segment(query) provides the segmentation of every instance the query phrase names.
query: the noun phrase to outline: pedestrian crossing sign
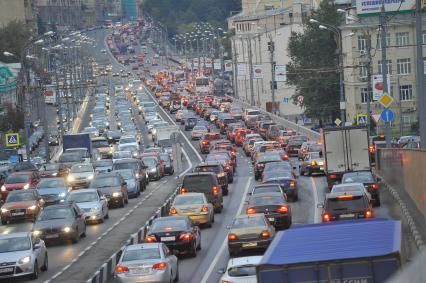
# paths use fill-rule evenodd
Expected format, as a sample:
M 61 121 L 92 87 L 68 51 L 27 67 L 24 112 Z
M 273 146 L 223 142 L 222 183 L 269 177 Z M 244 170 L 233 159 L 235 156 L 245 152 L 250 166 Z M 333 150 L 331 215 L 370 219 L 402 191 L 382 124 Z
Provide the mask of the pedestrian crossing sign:
M 15 147 L 20 146 L 20 138 L 19 133 L 10 133 L 5 135 L 6 137 L 6 146 L 9 147 Z
M 366 125 L 367 123 L 367 115 L 365 114 L 358 114 L 356 117 L 357 126 L 358 125 Z

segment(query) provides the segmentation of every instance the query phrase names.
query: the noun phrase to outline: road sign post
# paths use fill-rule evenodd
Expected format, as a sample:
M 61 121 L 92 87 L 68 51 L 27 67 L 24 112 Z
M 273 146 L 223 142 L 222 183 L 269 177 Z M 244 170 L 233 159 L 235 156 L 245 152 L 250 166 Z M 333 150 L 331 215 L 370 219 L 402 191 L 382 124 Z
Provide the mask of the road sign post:
M 20 137 L 19 133 L 10 133 L 5 135 L 6 139 L 6 147 L 19 147 L 20 145 Z
M 381 113 L 381 120 L 383 120 L 385 122 L 392 122 L 394 118 L 394 113 L 391 109 L 385 108 Z

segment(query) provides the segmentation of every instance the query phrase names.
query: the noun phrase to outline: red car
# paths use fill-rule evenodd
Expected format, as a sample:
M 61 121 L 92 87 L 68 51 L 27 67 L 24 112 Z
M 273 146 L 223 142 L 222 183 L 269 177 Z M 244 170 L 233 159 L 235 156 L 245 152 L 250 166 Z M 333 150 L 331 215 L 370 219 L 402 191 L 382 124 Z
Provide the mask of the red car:
M 202 139 L 201 137 L 199 144 L 201 153 L 209 153 L 210 151 L 210 145 L 211 141 L 215 140 L 219 140 L 221 138 L 220 134 L 216 133 L 206 133 Z
M 243 143 L 246 135 L 248 134 L 252 134 L 253 132 L 251 130 L 247 129 L 244 129 L 237 132 L 234 138 L 235 145 L 238 146 L 242 146 Z
M 9 175 L 6 179 L 0 190 L 1 190 L 1 200 L 5 200 L 9 193 L 10 192 L 15 190 L 30 189 L 34 189 L 38 183 L 40 179 L 39 172 L 35 171 L 27 172 L 29 171 L 24 171 L 22 172 L 15 172 Z

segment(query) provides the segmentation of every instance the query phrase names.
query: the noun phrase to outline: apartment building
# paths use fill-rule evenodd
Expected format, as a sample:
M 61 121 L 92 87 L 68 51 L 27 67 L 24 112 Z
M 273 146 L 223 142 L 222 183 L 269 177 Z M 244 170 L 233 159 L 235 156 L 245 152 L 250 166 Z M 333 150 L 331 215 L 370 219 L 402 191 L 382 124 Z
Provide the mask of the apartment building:
M 52 24 L 57 26 L 57 28 L 67 27 L 69 26 L 77 28 L 84 28 L 83 15 L 84 17 L 83 8 L 83 0 L 38 0 L 36 2 L 38 14 L 43 22 L 48 25 Z
M 31 29 L 35 28 L 34 23 L 34 13 L 33 9 L 34 9 L 32 0 L 0 0 L 0 27 L 6 26 L 12 21 L 21 21 L 27 24 Z
M 369 60 L 367 39 L 371 37 L 371 71 L 372 77 L 382 74 L 382 52 L 378 16 L 358 17 L 355 9 L 348 10 L 350 20 L 340 26 L 342 33 L 342 49 L 344 61 L 344 86 L 346 98 L 346 120 L 354 122 L 357 114 L 367 114 L 367 98 L 370 94 L 371 112 L 374 115 L 380 114 L 384 108 L 373 94 L 373 89 L 368 89 L 367 65 Z M 395 114 L 395 118 L 392 124 L 395 133 L 399 131 L 402 135 L 411 133 L 411 125 L 417 121 L 418 117 L 416 59 L 415 19 L 412 14 L 401 14 L 393 16 L 386 26 L 386 53 L 389 81 L 389 93 L 394 101 L 390 107 Z M 426 45 L 426 21 L 424 18 L 422 44 Z M 379 122 L 378 132 L 384 132 L 383 122 Z M 426 52 L 425 46 L 422 52 Z

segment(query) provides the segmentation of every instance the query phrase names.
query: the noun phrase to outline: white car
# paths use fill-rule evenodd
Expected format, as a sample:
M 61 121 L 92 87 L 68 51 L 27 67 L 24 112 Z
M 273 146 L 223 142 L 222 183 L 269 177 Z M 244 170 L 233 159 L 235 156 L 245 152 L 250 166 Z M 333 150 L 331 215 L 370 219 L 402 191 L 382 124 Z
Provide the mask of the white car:
M 203 126 L 195 126 L 192 131 L 191 136 L 192 140 L 199 139 L 203 137 L 204 135 L 208 133 L 208 131 L 207 127 Z
M 122 146 L 127 145 L 131 145 L 139 148 L 139 142 L 137 140 L 135 136 L 125 135 L 126 136 L 122 136 L 119 141 L 119 150 Z
M 75 164 L 71 167 L 70 172 L 67 177 L 67 181 L 69 185 L 73 188 L 78 187 L 88 187 L 92 179 L 94 178 L 95 172 L 92 164 L 82 163 L 78 163 L 80 164 Z
M 48 256 L 46 247 L 44 241 L 30 232 L 18 232 L 7 234 L 5 233 L 0 235 L 0 262 L 2 262 L 0 269 L 1 278 L 13 278 L 20 276 L 30 276 L 31 279 L 37 279 L 39 275 L 39 270 L 44 271 L 48 270 Z M 8 282 L 16 282 L 12 279 Z M 15 271 L 20 270 L 20 273 Z
M 91 137 L 98 137 L 99 135 L 99 130 L 95 127 L 85 127 L 82 132 L 84 133 L 88 133 Z
M 153 128 L 153 126 L 155 123 L 162 122 L 162 120 L 160 119 L 152 119 L 154 120 L 149 120 L 147 123 L 148 132 L 151 133 L 151 132 Z
M 223 273 L 220 282 L 247 283 L 257 283 L 256 271 L 256 267 L 260 262 L 263 256 L 249 256 L 243 257 L 231 258 L 228 263 L 226 270 L 219 270 L 220 273 Z
M 116 85 L 114 88 L 114 89 L 116 93 L 119 92 L 123 92 L 124 91 L 124 87 L 121 85 Z
M 144 118 L 146 123 L 147 123 L 152 120 L 157 119 L 159 119 L 159 116 L 157 112 L 148 112 L 146 113 Z
M 119 160 L 128 158 L 132 158 L 132 152 L 130 151 L 117 151 L 113 153 L 113 155 L 112 159 L 113 163 L 114 163 Z
M 187 114 L 189 113 L 189 111 L 185 109 L 180 109 L 182 110 L 178 110 L 176 114 L 175 119 L 177 122 L 181 121 L 182 117 Z
M 77 190 L 71 191 L 68 195 L 66 199 L 68 201 L 74 201 L 76 204 L 82 211 L 86 219 L 86 222 L 97 222 L 101 223 L 105 221 L 103 220 L 109 218 L 108 202 L 106 198 L 96 189 L 86 189 L 82 190 Z

